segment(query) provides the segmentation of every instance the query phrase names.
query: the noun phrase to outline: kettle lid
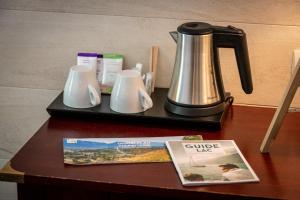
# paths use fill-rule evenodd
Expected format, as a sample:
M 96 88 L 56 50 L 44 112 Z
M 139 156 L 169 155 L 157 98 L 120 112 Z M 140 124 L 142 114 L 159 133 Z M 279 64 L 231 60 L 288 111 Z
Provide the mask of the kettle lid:
M 177 31 L 183 34 L 194 35 L 203 35 L 208 34 L 213 32 L 213 29 L 211 25 L 207 23 L 199 22 L 190 22 L 180 25 L 177 29 Z

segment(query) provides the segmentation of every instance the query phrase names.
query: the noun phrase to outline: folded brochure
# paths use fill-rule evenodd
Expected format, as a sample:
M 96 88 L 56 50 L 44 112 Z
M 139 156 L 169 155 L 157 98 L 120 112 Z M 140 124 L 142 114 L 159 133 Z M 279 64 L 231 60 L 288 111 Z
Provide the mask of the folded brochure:
M 151 137 L 129 138 L 63 138 L 64 158 L 64 164 L 79 165 L 105 164 L 120 163 L 131 163 L 154 162 L 170 162 L 171 160 L 167 149 L 165 145 L 165 141 L 180 140 L 201 140 L 203 136 L 199 135 L 193 135 L 189 136 L 182 136 L 160 137 Z
M 201 140 L 197 141 L 167 141 L 166 144 L 169 151 L 178 174 L 183 185 L 190 186 L 197 185 L 220 184 L 250 182 L 258 182 L 259 179 L 246 160 L 233 140 Z

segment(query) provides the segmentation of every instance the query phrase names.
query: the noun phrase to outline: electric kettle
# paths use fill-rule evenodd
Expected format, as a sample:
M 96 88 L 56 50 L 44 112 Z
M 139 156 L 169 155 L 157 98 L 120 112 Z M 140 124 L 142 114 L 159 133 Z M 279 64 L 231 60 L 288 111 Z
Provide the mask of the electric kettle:
M 213 26 L 207 23 L 199 22 L 189 22 L 179 26 L 176 32 L 169 32 L 177 44 L 176 57 L 170 86 L 165 104 L 165 109 L 172 113 L 180 115 L 193 117 L 213 115 L 224 111 L 225 103 L 227 100 L 224 89 L 219 60 L 218 48 L 234 48 L 238 69 L 243 90 L 247 94 L 252 93 L 253 88 L 249 60 L 246 36 L 243 30 L 231 26 L 225 27 L 217 26 Z

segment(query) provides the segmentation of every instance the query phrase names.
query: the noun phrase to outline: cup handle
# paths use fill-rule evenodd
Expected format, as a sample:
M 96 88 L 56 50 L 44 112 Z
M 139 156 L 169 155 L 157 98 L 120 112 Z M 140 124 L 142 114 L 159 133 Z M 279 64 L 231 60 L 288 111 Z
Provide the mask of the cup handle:
M 99 104 L 100 104 L 101 101 L 100 96 L 96 90 L 92 85 L 88 85 L 88 89 L 89 93 L 90 101 L 93 106 L 95 106 Z
M 146 91 L 142 89 L 139 89 L 139 92 L 140 102 L 142 106 L 144 111 L 152 107 L 153 106 L 153 102 L 152 100 Z

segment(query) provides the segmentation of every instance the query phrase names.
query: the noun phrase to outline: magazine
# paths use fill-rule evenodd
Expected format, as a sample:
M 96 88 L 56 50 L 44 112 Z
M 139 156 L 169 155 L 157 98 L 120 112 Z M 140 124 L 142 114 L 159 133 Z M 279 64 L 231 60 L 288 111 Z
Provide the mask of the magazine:
M 172 160 L 169 156 L 168 151 L 165 145 L 165 141 L 180 140 L 202 140 L 202 135 L 194 135 L 190 136 L 184 136 L 162 137 L 152 137 L 130 138 L 63 138 L 64 158 L 64 164 L 81 165 L 101 164 L 124 163 L 130 163 L 153 162 L 169 162 Z
M 178 174 L 183 185 L 190 186 L 198 185 L 219 184 L 237 183 L 246 182 L 258 182 L 259 179 L 245 159 L 233 140 L 204 140 L 200 141 L 167 141 L 166 144 Z

